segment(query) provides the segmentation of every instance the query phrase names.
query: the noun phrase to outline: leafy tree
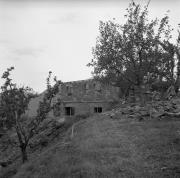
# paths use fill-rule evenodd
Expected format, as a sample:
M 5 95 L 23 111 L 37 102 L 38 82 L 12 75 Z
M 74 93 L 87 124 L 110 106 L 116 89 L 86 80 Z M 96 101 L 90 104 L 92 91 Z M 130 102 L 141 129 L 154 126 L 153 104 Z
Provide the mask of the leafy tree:
M 178 92 L 180 85 L 180 32 L 178 29 L 178 36 L 176 44 L 173 44 L 173 43 L 169 41 L 170 35 L 170 33 L 168 33 L 169 35 L 166 35 L 166 39 L 165 37 L 162 43 L 161 41 L 160 44 L 162 47 L 164 51 L 163 57 L 164 63 L 164 65 L 161 70 L 163 70 L 163 75 L 167 84 L 168 82 L 169 84 L 170 85 L 175 87 L 176 94 Z
M 180 83 L 180 32 L 178 29 L 178 33 L 177 44 L 175 48 L 175 52 L 177 57 L 177 76 L 175 86 L 176 93 L 177 92 L 179 91 Z M 180 28 L 180 23 L 179 26 Z
M 10 78 L 10 74 L 14 67 L 10 67 L 12 68 L 9 68 L 3 73 L 2 78 L 6 80 L 4 84 L 1 88 L 2 90 L 0 104 L 1 111 L 0 114 L 0 118 L 4 118 L 9 122 L 11 122 L 13 127 L 15 127 L 16 132 L 18 137 L 19 145 L 22 155 L 22 160 L 23 162 L 27 161 L 28 158 L 26 149 L 29 143 L 29 141 L 38 131 L 40 125 L 42 121 L 46 119 L 48 115 L 52 108 L 52 100 L 54 96 L 58 93 L 58 87 L 61 82 L 54 78 L 55 84 L 54 86 L 51 86 L 50 80 L 51 78 L 51 73 L 53 72 L 49 72 L 49 75 L 47 79 L 47 89 L 45 93 L 42 101 L 40 101 L 38 110 L 37 111 L 37 116 L 33 118 L 29 118 L 25 117 L 25 113 L 28 108 L 28 105 L 30 101 L 34 95 L 29 87 L 18 87 L 16 84 L 12 83 L 12 79 Z
M 132 1 L 127 9 L 127 13 L 125 16 L 126 20 L 125 24 L 121 25 L 115 22 L 115 20 L 111 21 L 104 22 L 100 21 L 100 25 L 99 28 L 100 34 L 97 38 L 96 45 L 93 49 L 93 60 L 87 65 L 94 67 L 93 73 L 96 77 L 108 79 L 112 79 L 113 82 L 119 83 L 120 88 L 122 85 L 123 80 L 128 87 L 126 88 L 136 88 L 142 97 L 142 87 L 147 84 L 151 85 L 156 79 L 162 80 L 171 78 L 173 81 L 174 59 L 174 47 L 169 41 L 171 38 L 171 32 L 172 30 L 169 24 L 169 19 L 168 15 L 164 15 L 166 16 L 160 20 L 157 19 L 151 20 L 148 19 L 148 4 L 143 8 L 138 4 L 136 4 Z

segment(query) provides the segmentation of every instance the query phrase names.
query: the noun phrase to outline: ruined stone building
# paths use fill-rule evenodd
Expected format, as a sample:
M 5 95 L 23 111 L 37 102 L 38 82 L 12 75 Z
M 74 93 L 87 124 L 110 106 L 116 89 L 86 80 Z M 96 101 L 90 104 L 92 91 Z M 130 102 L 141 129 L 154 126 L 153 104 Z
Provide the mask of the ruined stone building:
M 81 115 L 87 115 L 95 113 L 100 113 L 105 111 L 111 108 L 112 104 L 119 99 L 119 88 L 113 86 L 108 84 L 103 84 L 99 82 L 92 79 L 88 79 L 90 80 L 83 80 L 71 82 L 66 82 L 61 84 L 59 88 L 59 93 L 54 100 L 55 105 L 54 110 L 54 115 L 58 117 L 72 116 Z M 36 101 L 32 101 L 30 105 L 34 108 L 38 107 L 38 102 Z M 31 110 L 31 114 L 35 112 L 35 108 L 33 112 Z M 42 99 L 42 96 L 40 96 L 39 101 L 41 97 Z
M 60 99 L 59 106 L 57 102 L 57 108 L 59 107 L 60 109 L 55 110 L 55 115 L 67 116 L 80 115 L 98 113 L 100 113 L 107 110 L 111 107 L 113 102 L 117 101 L 119 97 L 119 88 L 106 84 L 103 84 L 92 79 L 88 79 L 90 80 L 85 80 L 70 82 L 62 83 L 59 89 L 59 96 L 56 97 Z M 60 111 L 58 114 L 58 110 Z

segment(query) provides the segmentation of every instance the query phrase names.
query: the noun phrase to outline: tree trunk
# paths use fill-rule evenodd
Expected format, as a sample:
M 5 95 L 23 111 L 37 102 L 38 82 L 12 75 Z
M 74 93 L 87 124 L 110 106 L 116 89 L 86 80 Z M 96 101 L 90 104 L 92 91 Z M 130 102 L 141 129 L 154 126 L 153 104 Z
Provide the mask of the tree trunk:
M 140 101 L 140 104 L 143 105 L 144 105 L 145 101 L 144 100 L 144 90 L 140 84 L 138 87 L 138 93 Z
M 27 160 L 28 160 L 26 148 L 27 148 L 26 144 L 22 144 L 20 147 L 21 148 L 22 160 L 24 164 Z

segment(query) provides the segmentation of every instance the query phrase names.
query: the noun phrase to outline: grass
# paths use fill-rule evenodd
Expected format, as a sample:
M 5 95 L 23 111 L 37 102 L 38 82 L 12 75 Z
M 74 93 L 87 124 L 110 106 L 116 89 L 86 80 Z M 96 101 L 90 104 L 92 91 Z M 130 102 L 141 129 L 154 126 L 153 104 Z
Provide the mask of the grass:
M 163 177 L 172 178 L 176 178 L 180 177 L 180 121 L 167 121 L 146 121 L 142 122 L 134 121 L 127 121 L 113 120 L 105 116 L 99 115 L 75 123 L 73 139 L 71 136 L 71 128 L 67 133 L 63 141 L 55 144 L 43 153 L 41 153 L 39 157 L 34 158 L 30 161 L 22 166 L 16 174 L 15 178 L 93 178 L 165 178 Z

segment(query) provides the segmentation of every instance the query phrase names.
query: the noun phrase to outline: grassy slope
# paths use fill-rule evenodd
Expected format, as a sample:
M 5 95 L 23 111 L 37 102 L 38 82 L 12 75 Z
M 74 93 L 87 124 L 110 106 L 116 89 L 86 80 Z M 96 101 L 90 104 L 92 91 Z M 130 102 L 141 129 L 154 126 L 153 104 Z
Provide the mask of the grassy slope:
M 132 178 L 148 178 L 180 177 L 180 121 L 147 121 L 143 122 L 129 121 L 120 121 L 111 119 L 101 115 L 102 116 L 97 116 L 78 122 L 75 127 L 74 132 L 74 137 L 70 138 L 71 132 L 69 131 L 63 143 L 58 143 L 35 159 L 22 166 L 15 178 L 63 178 L 70 177 L 77 178 L 84 177 L 93 178 L 98 177 L 115 178 L 119 177 Z

